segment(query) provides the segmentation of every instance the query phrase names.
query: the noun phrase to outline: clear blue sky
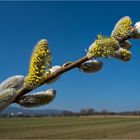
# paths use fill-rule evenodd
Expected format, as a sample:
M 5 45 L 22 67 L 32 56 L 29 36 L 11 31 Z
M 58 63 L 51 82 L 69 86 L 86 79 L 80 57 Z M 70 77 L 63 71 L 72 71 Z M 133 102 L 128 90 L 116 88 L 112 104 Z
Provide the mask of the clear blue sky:
M 19 74 L 26 75 L 28 71 L 29 62 L 30 56 L 36 42 L 45 37 L 49 41 L 49 45 L 53 55 L 53 65 L 59 64 L 61 65 L 67 61 L 73 61 L 85 55 L 85 50 L 94 40 L 99 32 L 100 33 L 109 36 L 116 22 L 122 17 L 127 15 L 131 17 L 134 23 L 140 20 L 140 14 L 139 10 L 140 6 L 140 2 L 0 2 L 0 65 L 1 63 L 0 72 L 0 82 L 10 76 Z M 47 109 L 68 109 L 76 111 L 82 108 L 92 107 L 98 110 L 106 109 L 112 111 L 136 110 L 140 110 L 140 40 L 131 41 L 133 45 L 132 52 L 133 56 L 131 61 L 126 63 L 122 62 L 119 60 L 113 59 L 103 60 L 104 64 L 103 68 L 100 72 L 93 74 L 80 73 L 78 69 L 73 70 L 63 75 L 59 81 L 49 86 L 44 86 L 36 90 L 39 91 L 49 88 L 53 88 L 57 90 L 57 95 L 54 101 L 48 105 L 43 107 Z

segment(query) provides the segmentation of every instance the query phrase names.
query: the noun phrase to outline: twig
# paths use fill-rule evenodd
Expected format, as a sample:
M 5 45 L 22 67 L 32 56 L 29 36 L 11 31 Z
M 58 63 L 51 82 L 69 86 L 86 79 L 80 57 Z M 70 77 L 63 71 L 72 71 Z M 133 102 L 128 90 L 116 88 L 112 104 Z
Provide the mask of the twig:
M 53 79 L 66 72 L 72 69 L 77 67 L 81 64 L 87 61 L 88 60 L 92 59 L 90 58 L 89 58 L 86 56 L 84 56 L 84 57 L 77 60 L 78 61 L 73 62 L 68 65 L 64 66 L 57 71 L 53 73 L 50 74 L 43 83 L 42 83 L 37 87 L 33 89 L 27 89 L 24 87 L 18 91 L 18 95 L 15 100 L 14 102 L 16 102 L 18 98 L 28 93 L 44 84 Z M 131 39 L 131 36 L 128 35 L 126 38 L 124 38 L 118 42 L 120 43 L 126 40 Z
M 37 87 L 35 87 L 37 88 L 51 80 L 68 71 L 74 68 L 79 66 L 81 64 L 85 62 L 90 59 L 90 57 L 89 59 L 86 55 L 85 57 L 81 58 L 76 61 L 71 63 L 68 65 L 64 66 L 57 71 L 53 73 L 50 74 L 43 83 L 42 83 Z M 27 89 L 24 87 L 18 91 L 18 95 L 15 100 L 14 102 L 16 102 L 17 99 L 22 96 L 30 92 L 35 89 L 35 88 L 33 89 Z

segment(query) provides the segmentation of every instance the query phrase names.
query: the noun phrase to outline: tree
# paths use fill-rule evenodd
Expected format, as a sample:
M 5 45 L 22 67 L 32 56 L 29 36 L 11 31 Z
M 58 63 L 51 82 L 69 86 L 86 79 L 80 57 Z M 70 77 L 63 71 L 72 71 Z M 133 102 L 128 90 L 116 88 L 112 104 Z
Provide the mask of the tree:
M 64 111 L 62 112 L 63 116 L 73 116 L 75 114 L 71 111 Z
M 95 114 L 95 110 L 92 108 L 88 108 L 86 109 L 81 109 L 80 111 L 80 115 L 86 116 L 93 115 Z
M 95 110 L 93 108 L 89 108 L 88 111 L 88 115 L 94 115 L 95 114 Z
M 104 119 L 105 118 L 108 112 L 107 109 L 103 109 L 101 113 L 104 115 Z

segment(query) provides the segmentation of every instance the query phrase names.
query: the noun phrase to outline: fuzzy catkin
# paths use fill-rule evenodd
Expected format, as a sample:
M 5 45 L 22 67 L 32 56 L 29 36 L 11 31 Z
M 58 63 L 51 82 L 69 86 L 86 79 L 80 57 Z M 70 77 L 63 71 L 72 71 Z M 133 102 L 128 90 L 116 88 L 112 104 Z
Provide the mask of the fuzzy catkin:
M 119 44 L 121 49 L 122 48 L 129 50 L 131 49 L 132 45 L 128 40 L 126 40 L 124 41 Z
M 50 70 L 49 68 L 49 71 L 51 74 L 59 70 L 62 66 L 56 65 L 57 66 L 53 66 Z M 57 81 L 60 77 L 61 76 L 57 76 L 57 77 L 52 79 L 46 82 L 48 83 L 45 84 L 51 84 Z M 48 71 L 47 70 L 43 77 L 45 81 L 45 79 L 46 79 L 48 75 Z
M 0 92 L 0 111 L 7 107 L 9 105 L 15 100 L 16 96 L 17 96 L 16 91 L 14 88 L 10 88 L 12 89 L 7 89 L 3 91 Z
M 56 94 L 56 91 L 53 89 L 48 89 L 50 90 L 38 92 L 31 95 L 26 95 L 21 97 L 17 100 L 17 104 L 21 105 L 21 106 L 29 108 L 34 107 L 35 107 L 48 104 L 49 103 L 53 100 Z
M 51 67 L 51 53 L 48 47 L 48 42 L 44 39 L 43 39 L 39 41 L 35 47 L 35 48 L 32 55 L 30 62 L 30 64 L 29 73 L 25 79 L 25 83 L 24 84 L 25 88 L 30 89 L 32 89 L 38 86 L 44 79 L 42 78 L 45 73 L 46 75 L 46 69 L 52 68 Z M 49 72 L 48 70 L 48 74 L 49 76 Z
M 24 76 L 21 75 L 18 75 L 10 77 L 4 81 L 0 84 L 0 92 L 10 88 L 14 88 L 14 89 L 18 90 L 23 87 L 24 81 Z
M 114 55 L 114 57 L 119 59 L 123 61 L 129 61 L 131 58 L 131 52 L 128 50 L 120 47 L 119 50 L 116 51 Z
M 103 38 L 99 38 L 92 44 L 91 45 L 89 48 L 88 53 L 87 51 L 87 56 L 88 58 L 95 57 L 93 58 L 103 57 L 107 58 L 113 54 L 116 49 L 117 51 L 118 47 L 118 41 L 111 37 L 101 37 Z
M 129 33 L 132 27 L 131 26 L 132 22 L 130 17 L 126 16 L 122 18 L 118 21 L 111 34 L 111 37 L 113 37 L 117 40 L 120 41 L 127 37 L 127 36 Z

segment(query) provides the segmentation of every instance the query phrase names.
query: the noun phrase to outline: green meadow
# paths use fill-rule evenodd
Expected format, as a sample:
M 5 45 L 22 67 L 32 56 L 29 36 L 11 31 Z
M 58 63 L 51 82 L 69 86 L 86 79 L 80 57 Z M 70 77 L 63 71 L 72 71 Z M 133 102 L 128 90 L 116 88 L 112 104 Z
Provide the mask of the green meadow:
M 95 139 L 93 138 L 100 139 L 116 139 L 114 138 L 121 139 L 133 139 L 140 138 L 140 117 L 128 116 L 106 116 L 105 118 L 102 116 L 93 116 L 91 117 L 51 117 L 29 118 L 0 118 L 0 138 L 3 139 L 34 139 L 39 139 L 43 138 L 48 139 L 86 139 L 90 138 Z

